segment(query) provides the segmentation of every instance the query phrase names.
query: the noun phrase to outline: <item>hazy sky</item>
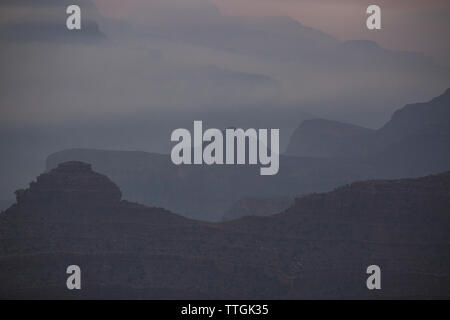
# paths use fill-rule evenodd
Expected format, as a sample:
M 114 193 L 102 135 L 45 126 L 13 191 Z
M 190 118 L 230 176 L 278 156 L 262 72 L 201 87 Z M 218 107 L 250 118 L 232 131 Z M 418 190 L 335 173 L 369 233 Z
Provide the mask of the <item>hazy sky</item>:
M 450 65 L 450 45 L 448 39 L 450 28 L 450 0 L 378 0 L 374 1 L 360 0 L 199 0 L 173 1 L 178 6 L 182 4 L 187 8 L 201 5 L 208 1 L 216 4 L 224 14 L 238 16 L 289 16 L 308 26 L 321 30 L 342 40 L 364 39 L 377 41 L 383 47 L 391 49 L 423 52 L 438 59 L 442 63 Z M 145 9 L 147 1 L 143 0 L 94 0 L 104 15 L 119 17 L 130 15 Z M 382 10 L 382 31 L 370 31 L 365 28 L 366 10 L 369 4 L 378 4 Z
M 13 190 L 27 183 L 41 171 L 46 157 L 53 152 L 68 148 L 89 148 L 170 152 L 170 132 L 176 128 L 189 127 L 194 120 L 203 120 L 207 127 L 280 128 L 281 144 L 286 144 L 291 132 L 305 119 L 315 117 L 337 120 L 377 128 L 386 122 L 394 111 L 408 103 L 426 101 L 440 94 L 450 86 L 450 68 L 443 68 L 421 55 L 388 51 L 368 41 L 344 41 L 351 39 L 373 39 L 386 48 L 424 52 L 448 63 L 449 9 L 444 1 L 401 1 L 379 2 L 383 11 L 383 31 L 367 32 L 364 27 L 366 5 L 359 1 L 302 0 L 0 0 L 0 149 L 3 153 L 0 162 L 0 198 L 10 199 Z M 81 4 L 83 15 L 83 33 L 68 32 L 65 27 L 66 7 L 71 3 Z
M 435 96 L 448 87 L 448 72 L 419 56 L 385 52 L 374 44 L 363 42 L 349 45 L 332 38 L 329 34 L 341 40 L 380 37 L 386 42 L 393 38 L 396 49 L 420 49 L 421 42 L 429 41 L 438 46 L 440 34 L 398 36 L 412 17 L 421 17 L 424 27 L 430 28 L 441 21 L 441 15 L 433 16 L 437 9 L 444 6 L 442 1 L 433 0 L 424 5 L 417 1 L 380 2 L 383 9 L 383 31 L 364 32 L 365 5 L 353 0 L 338 1 L 288 0 L 123 0 L 77 0 L 82 8 L 84 18 L 97 22 L 108 41 L 100 41 L 100 35 L 87 43 L 74 41 L 64 29 L 65 7 L 71 0 L 49 0 L 36 2 L 32 0 L 3 0 L 0 11 L 2 35 L 13 36 L 12 42 L 5 42 L 0 54 L 3 72 L 0 76 L 5 91 L 0 97 L 3 108 L 0 124 L 59 123 L 65 120 L 119 117 L 125 114 L 168 110 L 185 112 L 189 109 L 200 108 L 222 110 L 233 106 L 268 105 L 278 108 L 295 106 L 317 116 L 352 122 L 373 127 L 381 125 L 395 109 L 409 102 L 421 101 Z M 84 28 L 81 35 L 98 32 L 97 28 Z M 443 28 L 440 33 L 447 35 L 448 28 Z M 113 22 L 102 17 L 115 17 Z M 446 39 L 439 42 L 448 47 Z M 388 25 L 395 19 L 395 26 Z

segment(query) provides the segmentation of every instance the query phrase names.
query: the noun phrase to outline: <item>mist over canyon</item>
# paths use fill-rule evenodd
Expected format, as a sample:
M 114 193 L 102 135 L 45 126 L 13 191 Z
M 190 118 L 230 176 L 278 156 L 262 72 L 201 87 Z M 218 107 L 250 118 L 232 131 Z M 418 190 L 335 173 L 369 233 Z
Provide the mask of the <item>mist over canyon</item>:
M 393 111 L 408 103 L 430 100 L 449 86 L 450 73 L 448 68 L 419 53 L 388 50 L 369 40 L 342 41 L 288 17 L 238 17 L 224 14 L 211 1 L 146 1 L 145 8 L 132 14 L 106 15 L 99 1 L 81 0 L 75 1 L 83 10 L 84 28 L 82 33 L 67 33 L 65 29 L 65 8 L 73 2 L 48 0 L 44 1 L 17 0 L 1 2 L 0 44 L 1 86 L 0 148 L 4 156 L 0 161 L 0 172 L 3 178 L 0 188 L 0 199 L 10 199 L 14 190 L 24 186 L 41 171 L 46 158 L 51 153 L 70 148 L 83 148 L 170 153 L 168 137 L 173 130 L 199 119 L 215 128 L 280 128 L 280 150 L 286 150 L 291 135 L 303 120 L 319 118 L 348 123 L 375 129 L 387 121 Z

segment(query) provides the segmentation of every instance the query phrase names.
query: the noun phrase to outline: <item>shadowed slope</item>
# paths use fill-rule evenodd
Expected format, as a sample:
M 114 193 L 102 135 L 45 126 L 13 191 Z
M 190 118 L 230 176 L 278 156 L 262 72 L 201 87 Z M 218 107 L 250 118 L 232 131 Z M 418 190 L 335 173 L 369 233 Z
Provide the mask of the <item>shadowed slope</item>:
M 248 218 L 220 224 L 201 223 L 183 218 L 161 209 L 145 207 L 120 200 L 120 191 L 108 178 L 92 171 L 87 163 L 71 162 L 62 165 L 37 179 L 29 189 L 18 193 L 18 202 L 0 216 L 0 298 L 32 297 L 37 298 L 287 298 L 366 298 L 449 297 L 450 277 L 447 266 L 450 262 L 450 215 L 450 173 L 416 179 L 392 181 L 371 181 L 352 184 L 329 193 L 312 195 L 301 198 L 288 210 L 272 217 Z M 366 268 L 372 264 L 380 264 L 383 274 L 383 291 L 372 292 L 365 288 Z M 66 290 L 66 267 L 75 264 L 82 268 L 82 291 Z

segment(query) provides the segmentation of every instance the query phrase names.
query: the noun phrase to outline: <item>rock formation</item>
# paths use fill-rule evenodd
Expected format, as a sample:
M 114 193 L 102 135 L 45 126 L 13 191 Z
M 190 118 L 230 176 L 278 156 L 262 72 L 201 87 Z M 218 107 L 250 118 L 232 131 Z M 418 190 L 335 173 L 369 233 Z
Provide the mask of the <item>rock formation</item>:
M 47 205 L 54 204 L 68 207 L 73 206 L 113 205 L 119 203 L 122 195 L 120 189 L 105 176 L 92 171 L 91 165 L 82 162 L 73 161 L 60 164 L 53 170 L 38 177 L 36 182 L 31 183 L 29 189 L 16 191 L 17 204 L 22 205 L 30 205 L 28 206 L 47 204 Z
M 69 161 L 42 175 L 28 189 L 18 193 L 18 202 L 0 215 L 0 298 L 150 298 L 183 299 L 210 298 L 233 299 L 356 298 L 450 298 L 450 246 L 450 172 L 418 179 L 369 181 L 356 183 L 339 188 L 332 192 L 301 197 L 287 211 L 268 217 L 249 217 L 224 223 L 206 223 L 189 220 L 162 209 L 148 207 L 120 200 L 120 191 L 108 178 L 92 171 L 88 164 Z M 382 291 L 369 291 L 365 286 L 367 265 L 378 264 L 382 270 Z M 79 265 L 82 271 L 82 291 L 69 291 L 66 286 L 68 265 Z

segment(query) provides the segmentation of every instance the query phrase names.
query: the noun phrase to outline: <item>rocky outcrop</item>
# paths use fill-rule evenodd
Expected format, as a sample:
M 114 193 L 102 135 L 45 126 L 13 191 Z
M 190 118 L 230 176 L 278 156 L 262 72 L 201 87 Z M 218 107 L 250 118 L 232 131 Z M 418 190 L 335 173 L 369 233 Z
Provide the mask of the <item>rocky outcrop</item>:
M 92 171 L 91 165 L 83 162 L 72 161 L 59 164 L 56 168 L 39 176 L 36 181 L 31 183 L 29 189 L 25 190 L 16 190 L 16 196 L 18 205 L 25 206 L 44 205 L 80 206 L 114 205 L 121 201 L 121 190 L 105 176 Z

